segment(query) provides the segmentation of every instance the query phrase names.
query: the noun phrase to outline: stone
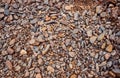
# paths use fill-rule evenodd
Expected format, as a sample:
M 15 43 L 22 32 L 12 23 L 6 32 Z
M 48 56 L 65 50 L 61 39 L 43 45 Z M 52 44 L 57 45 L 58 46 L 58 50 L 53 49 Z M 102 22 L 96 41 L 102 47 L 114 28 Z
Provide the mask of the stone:
M 7 15 L 11 14 L 10 13 L 8 9 L 6 9 L 5 11 L 4 9 L 4 14 Z
M 53 73 L 54 72 L 54 68 L 52 66 L 48 66 L 47 69 L 47 71 Z
M 74 13 L 74 20 L 78 20 L 79 18 L 79 11 L 78 11 Z
M 114 68 L 116 69 L 112 69 L 112 70 L 116 75 L 118 78 L 120 77 L 120 69 L 118 68 Z
M 106 16 L 106 12 L 102 12 L 100 15 L 101 17 L 105 17 Z
M 23 49 L 20 51 L 20 55 L 24 55 L 27 54 L 27 51 Z
M 2 8 L 0 8 L 0 13 L 4 12 L 4 9 Z
M 46 21 L 50 21 L 50 17 L 48 16 L 46 16 L 45 19 Z
M 38 19 L 36 18 L 32 20 L 29 22 L 32 24 L 34 24 L 38 22 Z
M 28 77 L 30 74 L 28 71 L 26 71 L 24 77 Z
M 42 58 L 39 58 L 38 60 L 38 64 L 41 65 L 43 64 L 43 62 Z
M 44 50 L 42 52 L 43 55 L 46 54 L 50 47 L 50 44 L 48 44 Z
M 111 52 L 112 52 L 113 48 L 113 45 L 109 44 L 106 48 L 106 51 Z
M 4 16 L 4 14 L 0 14 L 0 18 L 1 20 Z
M 105 59 L 108 60 L 110 57 L 111 56 L 110 53 L 106 53 L 105 55 Z
M 42 78 L 41 74 L 39 73 L 35 75 L 37 76 L 34 78 Z
M 101 6 L 97 6 L 96 9 L 96 13 L 101 13 L 102 11 L 102 7 Z
M 9 45 L 14 45 L 16 40 L 17 39 L 12 39 L 9 43 Z
M 105 33 L 103 33 L 98 36 L 98 41 L 100 41 L 104 39 Z
M 41 35 L 39 36 L 38 36 L 37 40 L 40 42 L 44 42 L 44 41 Z
M 92 36 L 92 30 L 87 30 L 87 36 Z
M 90 36 L 90 42 L 93 43 L 96 41 L 97 37 L 96 36 L 92 36 L 91 38 Z
M 30 44 L 34 44 L 35 43 L 35 39 L 31 39 L 29 42 Z
M 69 52 L 69 56 L 71 57 L 75 57 L 76 55 L 76 53 L 74 52 Z
M 69 10 L 70 11 L 73 7 L 73 5 L 66 5 L 65 8 L 65 10 Z
M 7 19 L 8 23 L 9 22 L 13 20 L 13 16 L 11 14 Z
M 75 74 L 73 74 L 69 77 L 72 78 L 77 78 L 77 75 Z
M 14 52 L 14 50 L 10 47 L 8 47 L 7 50 L 8 54 L 13 54 Z
M 15 71 L 20 71 L 21 68 L 18 64 L 15 68 Z
M 11 70 L 12 68 L 12 64 L 8 59 L 6 62 L 6 66 L 9 67 L 7 68 Z
M 101 47 L 103 50 L 105 48 L 106 44 L 107 43 L 103 43 Z
M 44 0 L 44 4 L 48 4 L 49 2 L 49 0 Z

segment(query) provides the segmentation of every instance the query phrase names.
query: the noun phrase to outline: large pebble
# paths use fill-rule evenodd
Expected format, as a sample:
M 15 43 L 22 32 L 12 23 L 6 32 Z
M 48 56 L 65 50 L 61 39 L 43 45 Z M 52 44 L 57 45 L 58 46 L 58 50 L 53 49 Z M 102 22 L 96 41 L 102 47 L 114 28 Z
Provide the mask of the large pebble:
M 9 43 L 9 45 L 13 45 L 15 43 L 16 39 L 12 39 Z
M 90 42 L 93 43 L 96 41 L 97 37 L 96 36 L 92 36 L 90 39 Z
M 109 44 L 106 48 L 106 51 L 111 52 L 112 52 L 113 48 L 113 45 Z

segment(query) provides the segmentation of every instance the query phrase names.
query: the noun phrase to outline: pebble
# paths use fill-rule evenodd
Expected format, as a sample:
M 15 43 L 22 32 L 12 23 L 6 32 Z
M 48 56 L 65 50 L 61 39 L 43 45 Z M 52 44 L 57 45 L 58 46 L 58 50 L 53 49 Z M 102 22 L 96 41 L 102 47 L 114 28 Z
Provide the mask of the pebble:
M 106 44 L 107 43 L 103 43 L 101 47 L 103 50 L 105 48 Z
M 73 5 L 67 5 L 65 6 L 65 10 L 66 10 L 70 11 L 72 9 Z
M 87 30 L 87 36 L 92 36 L 92 30 Z
M 44 41 L 41 35 L 39 36 L 38 36 L 37 40 L 40 42 L 44 42 Z
M 118 68 L 116 68 L 114 69 L 111 70 L 117 75 L 115 76 L 120 77 L 120 69 Z
M 31 39 L 29 42 L 30 44 L 34 44 L 35 43 L 35 39 Z
M 46 21 L 50 21 L 50 17 L 48 16 L 46 16 L 45 19 Z
M 19 71 L 21 68 L 18 64 L 15 68 L 15 71 Z
M 4 17 L 4 14 L 0 14 L 0 19 Z
M 102 11 L 102 7 L 101 6 L 97 6 L 96 9 L 96 13 L 101 13 Z
M 96 41 L 97 37 L 96 36 L 92 36 L 90 39 L 90 42 L 93 43 Z
M 14 45 L 16 40 L 17 39 L 12 39 L 9 43 L 9 45 Z
M 32 20 L 31 19 L 30 23 L 33 24 L 37 23 L 38 19 L 36 18 Z
M 9 48 L 8 46 L 7 51 L 9 54 L 13 54 L 14 52 L 14 51 L 10 46 Z
M 78 11 L 74 13 L 74 20 L 78 20 L 79 18 L 79 11 Z
M 77 75 L 75 74 L 73 74 L 69 77 L 72 78 L 77 78 Z
M 43 63 L 43 61 L 40 57 L 38 60 L 39 65 L 42 65 Z
M 7 19 L 8 23 L 9 22 L 13 20 L 13 16 L 11 14 Z
M 105 33 L 103 33 L 98 36 L 98 41 L 100 41 L 104 39 Z
M 0 8 L 0 13 L 5 11 L 4 10 L 3 8 Z
M 20 51 L 20 55 L 24 55 L 27 54 L 27 51 L 23 49 Z
M 44 4 L 48 4 L 49 2 L 49 0 L 44 0 Z
M 47 71 L 53 73 L 54 72 L 54 68 L 52 66 L 48 66 L 47 69 Z
M 106 53 L 105 55 L 105 59 L 108 60 L 110 57 L 111 56 L 110 53 Z
M 75 57 L 76 55 L 76 53 L 74 52 L 69 52 L 69 56 L 71 57 Z
M 50 44 L 48 44 L 44 50 L 42 52 L 43 55 L 46 54 L 50 47 Z
M 42 78 L 41 74 L 39 72 L 37 75 L 36 73 L 36 78 Z
M 112 52 L 113 48 L 113 45 L 109 44 L 106 48 L 106 51 L 111 52 Z
M 8 9 L 4 10 L 4 14 L 6 15 L 10 15 L 8 14 L 10 13 Z
M 102 12 L 100 15 L 101 17 L 105 17 L 106 16 L 106 12 Z
M 8 59 L 6 62 L 6 66 L 11 70 L 12 68 L 12 64 Z

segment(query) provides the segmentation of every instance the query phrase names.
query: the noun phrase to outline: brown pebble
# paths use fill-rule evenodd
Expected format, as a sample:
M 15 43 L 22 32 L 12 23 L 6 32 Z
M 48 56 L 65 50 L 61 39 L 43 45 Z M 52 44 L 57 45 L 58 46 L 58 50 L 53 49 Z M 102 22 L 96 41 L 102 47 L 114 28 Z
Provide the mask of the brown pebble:
M 72 78 L 77 78 L 77 75 L 75 74 L 73 74 L 69 77 Z
M 106 51 L 111 52 L 112 52 L 113 48 L 114 47 L 110 44 L 106 47 Z
M 12 39 L 9 43 L 9 45 L 13 45 L 14 44 L 16 40 L 14 39 Z
M 52 72 L 50 73 L 54 72 L 54 68 L 52 66 L 48 66 L 47 69 L 47 71 Z
M 12 64 L 8 59 L 6 62 L 7 67 L 11 70 L 12 68 Z
M 40 73 L 38 73 L 37 75 L 36 73 L 36 78 L 42 78 Z
M 110 53 L 106 53 L 105 55 L 105 59 L 108 60 L 110 57 L 111 56 Z
M 7 50 L 8 54 L 13 54 L 14 52 L 14 50 L 10 47 L 8 47 Z

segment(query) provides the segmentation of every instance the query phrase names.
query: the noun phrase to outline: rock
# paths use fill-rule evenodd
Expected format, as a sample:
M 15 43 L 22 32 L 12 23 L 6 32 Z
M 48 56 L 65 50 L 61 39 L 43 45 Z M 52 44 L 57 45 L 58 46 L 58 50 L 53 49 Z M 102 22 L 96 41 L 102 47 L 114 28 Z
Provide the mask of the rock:
M 106 47 L 106 51 L 111 52 L 112 52 L 113 48 L 114 47 L 110 44 Z
M 4 10 L 4 14 L 6 15 L 10 15 L 8 14 L 10 13 L 8 9 Z
M 96 9 L 96 13 L 101 13 L 102 11 L 102 7 L 101 6 L 97 6 Z
M 11 70 L 12 68 L 12 64 L 8 59 L 6 62 L 6 66 Z
M 40 42 L 44 42 L 44 41 L 41 35 L 39 36 L 38 36 L 37 40 Z
M 96 41 L 97 37 L 96 36 L 92 36 L 90 39 L 90 42 L 93 43 Z
M 4 9 L 2 8 L 0 8 L 0 13 L 4 12 Z
M 43 64 L 43 61 L 40 57 L 38 60 L 38 64 L 41 65 Z
M 50 66 L 48 66 L 47 69 L 47 71 L 53 73 L 54 72 L 54 68 Z
M 14 52 L 14 50 L 10 47 L 8 47 L 7 50 L 8 54 L 13 54 Z
M 9 43 L 9 45 L 14 45 L 15 41 L 16 41 L 16 39 L 12 39 Z
M 101 47 L 103 50 L 105 48 L 106 44 L 107 43 L 103 43 Z
M 106 12 L 102 12 L 100 15 L 101 17 L 105 17 L 106 16 Z
M 69 52 L 69 56 L 71 57 L 75 57 L 76 55 L 76 53 L 74 52 Z
M 111 56 L 110 53 L 106 53 L 105 55 L 105 59 L 108 60 L 110 57 Z
M 7 19 L 8 23 L 9 22 L 13 20 L 13 16 L 11 14 Z
M 30 74 L 28 71 L 26 71 L 24 77 L 28 77 Z
M 104 39 L 105 33 L 104 32 L 98 36 L 98 41 L 100 41 Z
M 105 66 L 107 64 L 106 61 L 104 61 L 100 64 L 99 63 L 100 68 L 102 66 Z
M 74 20 L 78 20 L 79 18 L 79 11 L 78 11 L 74 13 Z
M 0 14 L 0 18 L 1 20 L 4 16 L 4 14 Z
M 50 21 L 50 17 L 48 16 L 46 16 L 45 19 L 46 21 Z
M 46 54 L 46 53 L 49 49 L 50 48 L 50 44 L 48 44 L 44 50 L 42 52 L 43 55 Z
M 36 73 L 36 78 L 42 78 L 40 73 L 38 73 L 37 75 Z
M 34 44 L 35 43 L 35 39 L 31 39 L 29 42 L 30 44 Z
M 75 74 L 73 74 L 69 77 L 72 78 L 77 78 L 77 75 Z
M 27 51 L 23 49 L 20 51 L 20 55 L 24 55 L 27 54 Z
M 48 4 L 49 2 L 49 0 L 44 0 L 44 4 Z
M 38 19 L 36 18 L 32 20 L 29 22 L 32 24 L 34 24 L 38 22 Z
M 87 34 L 88 36 L 92 36 L 92 30 L 87 30 Z
M 20 71 L 21 68 L 18 64 L 15 68 L 15 71 Z
M 70 11 L 73 7 L 73 5 L 67 5 L 65 6 L 65 10 L 66 10 Z

